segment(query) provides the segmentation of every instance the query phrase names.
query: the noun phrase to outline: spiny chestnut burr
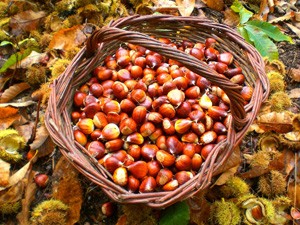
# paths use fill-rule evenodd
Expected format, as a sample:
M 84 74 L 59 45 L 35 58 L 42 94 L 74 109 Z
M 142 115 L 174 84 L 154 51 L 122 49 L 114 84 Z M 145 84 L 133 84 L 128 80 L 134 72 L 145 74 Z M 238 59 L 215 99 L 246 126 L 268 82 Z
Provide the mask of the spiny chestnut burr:
M 144 178 L 141 183 L 139 189 L 140 192 L 143 193 L 153 192 L 155 189 L 157 185 L 154 177 L 149 176 L 145 178 Z
M 121 186 L 126 186 L 128 182 L 128 173 L 126 169 L 127 168 L 122 167 L 118 167 L 113 173 L 113 181 L 117 184 Z
M 38 186 L 42 188 L 45 188 L 47 186 L 49 179 L 48 175 L 42 173 L 38 173 L 40 174 L 36 174 L 34 177 L 34 180 L 37 185 Z
M 161 169 L 158 173 L 156 177 L 156 181 L 157 185 L 162 186 L 169 182 L 172 178 L 173 177 L 173 173 L 171 172 L 172 171 L 166 168 L 162 168 L 164 169 Z
M 128 170 L 135 178 L 140 179 L 144 177 L 148 174 L 148 166 L 146 162 L 141 160 L 139 161 L 134 162 L 126 168 L 128 169 Z

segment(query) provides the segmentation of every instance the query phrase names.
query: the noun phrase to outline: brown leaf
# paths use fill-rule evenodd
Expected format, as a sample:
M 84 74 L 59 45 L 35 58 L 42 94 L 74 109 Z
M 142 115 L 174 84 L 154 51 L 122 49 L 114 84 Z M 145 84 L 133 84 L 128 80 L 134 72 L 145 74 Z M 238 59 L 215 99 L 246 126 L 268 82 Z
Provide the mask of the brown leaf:
M 268 0 L 262 0 L 260 4 L 260 9 L 258 14 L 260 19 L 260 20 L 265 21 L 267 21 L 269 12 L 270 12 L 270 9 L 268 4 Z
M 3 130 L 8 128 L 17 121 L 21 119 L 21 115 L 17 114 L 13 115 L 9 117 L 2 119 L 0 119 L 0 130 Z
M 10 164 L 6 162 L 1 159 L 0 160 L 0 188 L 1 186 L 3 187 L 7 186 L 9 184 L 10 168 Z
M 208 224 L 210 212 L 210 204 L 205 197 L 207 192 L 208 191 L 204 190 L 197 193 L 193 196 L 187 200 L 190 210 L 190 223 L 199 225 Z
M 290 75 L 293 80 L 297 82 L 300 82 L 300 69 L 292 68 L 290 71 Z
M 22 83 L 15 84 L 11 86 L 3 92 L 0 98 L 0 103 L 5 103 L 11 100 L 19 94 L 25 90 L 30 88 L 30 85 L 24 82 Z
M 27 32 L 29 31 L 36 30 L 39 25 L 41 24 L 40 22 L 42 18 L 46 16 L 46 13 L 43 11 L 35 12 L 31 10 L 27 10 L 19 13 L 13 16 L 10 21 L 10 26 L 12 29 L 14 34 L 18 34 L 22 32 L 23 31 Z
M 26 143 L 28 142 L 32 135 L 32 131 L 34 126 L 34 122 L 30 122 L 30 123 L 18 126 L 15 127 L 15 128 L 18 132 L 24 139 Z
M 70 28 L 64 29 L 62 29 L 55 33 L 49 45 L 49 49 L 58 49 L 67 51 L 72 49 L 80 45 L 85 41 L 87 37 L 85 33 L 83 32 L 84 26 L 80 25 L 77 25 Z
M 264 114 L 258 117 L 256 122 L 260 128 L 264 130 L 265 131 L 274 131 L 280 133 L 286 133 L 290 131 L 292 131 L 293 127 L 292 122 L 292 117 L 290 113 L 286 112 L 276 113 L 278 112 L 272 112 L 270 113 Z
M 78 173 L 72 165 L 67 161 L 65 157 L 61 157 L 56 166 L 53 173 L 53 178 L 55 182 L 53 182 L 53 198 L 60 200 L 64 203 L 69 206 L 69 211 L 66 225 L 72 225 L 79 221 L 81 207 L 83 200 L 83 192 L 78 177 Z
M 234 175 L 237 171 L 237 170 L 239 167 L 239 165 L 236 166 L 231 168 L 222 173 L 220 176 L 212 186 L 217 185 L 219 186 L 225 184 L 228 180 L 229 179 L 234 176 Z
M 223 22 L 229 26 L 236 27 L 239 23 L 239 15 L 232 10 L 233 9 L 227 8 L 224 12 L 224 20 Z
M 127 223 L 126 224 L 127 219 L 125 214 L 123 214 L 123 215 L 119 217 L 117 222 L 116 225 L 126 225 Z
M 18 113 L 18 109 L 13 107 L 8 106 L 6 107 L 0 107 L 0 119 L 4 119 L 15 115 Z
M 290 99 L 291 98 L 300 98 L 300 88 L 295 88 L 291 90 L 290 90 L 288 95 Z
M 195 0 L 176 0 L 176 3 L 179 8 L 178 9 L 182 17 L 183 16 L 190 16 L 192 13 L 194 9 L 195 5 Z
M 291 12 L 288 12 L 284 15 L 280 17 L 275 17 L 277 18 L 267 21 L 270 23 L 276 23 L 285 21 L 290 20 L 294 17 L 295 13 L 294 15 L 294 11 L 289 11 Z
M 27 57 L 20 61 L 20 63 L 18 63 L 18 68 L 25 68 L 25 69 L 33 65 L 33 64 L 37 64 L 44 60 L 45 58 L 46 56 L 47 58 L 47 53 L 39 53 L 35 51 L 32 51 Z
M 44 143 L 38 148 L 38 150 L 37 157 L 42 158 L 40 157 L 44 157 L 52 153 L 56 145 L 54 143 L 50 137 L 51 136 L 48 136 Z
M 215 171 L 214 175 L 216 175 L 224 172 L 240 164 L 241 162 L 241 158 L 240 149 L 239 147 L 235 147 L 232 153 L 226 161 L 220 168 Z
M 37 128 L 35 140 L 29 145 L 31 150 L 35 150 L 39 148 L 46 140 L 49 136 L 49 134 L 45 126 L 46 125 L 43 125 L 38 128 Z
M 206 0 L 206 3 L 209 8 L 219 11 L 222 11 L 223 10 L 225 5 L 223 0 Z
M 37 187 L 36 183 L 35 183 L 33 178 L 34 178 L 35 173 L 36 172 L 32 171 L 28 174 L 27 184 L 25 190 L 24 198 L 23 198 L 21 202 L 22 208 L 21 212 L 18 213 L 17 218 L 19 222 L 20 225 L 29 225 L 30 208 L 31 202 L 35 199 L 35 195 Z

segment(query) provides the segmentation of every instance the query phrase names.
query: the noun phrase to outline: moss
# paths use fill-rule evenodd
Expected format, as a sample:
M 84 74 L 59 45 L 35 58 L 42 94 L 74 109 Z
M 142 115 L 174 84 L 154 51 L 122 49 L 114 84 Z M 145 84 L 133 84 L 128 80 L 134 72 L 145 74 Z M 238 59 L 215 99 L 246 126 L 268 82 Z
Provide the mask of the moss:
M 34 209 L 31 214 L 31 224 L 34 225 L 41 225 L 45 224 L 52 225 L 62 225 L 66 224 L 67 214 L 68 216 L 67 210 L 68 212 L 68 206 L 58 200 L 50 199 L 52 200 L 47 200 L 42 202 L 34 208 Z
M 19 210 L 20 209 L 21 205 L 20 201 L 16 201 L 18 202 L 9 202 L 2 204 L 0 204 L 0 212 L 5 215 L 10 214 L 16 214 Z
M 24 80 L 32 86 L 38 86 L 43 83 L 45 83 L 47 79 L 46 72 L 46 68 L 42 66 L 41 66 L 36 65 L 28 67 L 28 68 L 25 74 L 26 79 Z
M 64 72 L 68 65 L 69 65 L 70 61 L 71 60 L 65 59 L 58 59 L 52 66 L 50 69 L 51 69 L 51 80 L 54 80 L 55 79 Z
M 145 205 L 139 204 L 127 204 L 122 206 L 122 209 L 127 219 L 126 224 L 135 225 L 141 225 L 139 224 L 148 225 L 155 225 L 158 223 L 157 222 L 153 214 L 153 210 L 149 207 Z
M 55 5 L 55 11 L 60 12 L 58 13 L 68 12 L 72 11 L 75 6 L 75 4 L 76 0 L 64 0 L 57 2 Z
M 250 189 L 248 184 L 241 178 L 234 176 L 233 176 L 222 186 L 220 187 L 220 191 L 222 194 L 224 198 L 228 198 L 237 197 L 250 193 Z
M 221 201 L 217 201 L 212 204 L 211 209 L 212 209 L 211 212 L 210 220 L 211 220 L 213 224 L 224 225 L 234 225 L 239 224 L 241 220 L 240 211 L 236 204 L 235 204 L 232 202 L 224 201 L 224 199 Z
M 76 47 L 73 48 L 65 52 L 65 58 L 69 60 L 72 60 L 75 56 L 80 50 L 80 48 Z
M 269 101 L 271 108 L 272 112 L 273 111 L 279 112 L 284 110 L 291 106 L 292 103 L 290 98 L 289 98 L 288 94 L 282 91 L 280 91 L 275 93 L 270 97 Z
M 13 162 L 18 162 L 22 157 L 19 153 L 20 150 L 25 147 L 25 141 L 23 137 L 19 135 L 17 131 L 13 129 L 8 129 L 4 130 L 0 130 L 0 158 L 6 161 Z
M 274 170 L 269 173 L 264 175 L 259 178 L 258 187 L 259 191 L 264 195 L 268 197 L 273 197 L 277 195 L 284 194 L 286 190 L 286 182 L 284 176 L 278 171 Z
M 76 14 L 77 15 L 72 15 L 67 18 L 67 19 L 63 21 L 63 26 L 64 28 L 68 28 L 72 27 L 76 25 L 78 25 L 82 23 L 82 17 L 80 17 L 80 16 Z

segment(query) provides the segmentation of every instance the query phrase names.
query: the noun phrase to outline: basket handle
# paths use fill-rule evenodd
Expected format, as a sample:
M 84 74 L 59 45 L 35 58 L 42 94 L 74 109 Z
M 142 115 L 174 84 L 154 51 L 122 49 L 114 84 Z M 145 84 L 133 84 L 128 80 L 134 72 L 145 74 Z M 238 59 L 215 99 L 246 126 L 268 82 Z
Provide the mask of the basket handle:
M 230 100 L 230 108 L 233 119 L 233 124 L 236 130 L 241 130 L 248 121 L 244 107 L 244 100 L 240 94 L 241 86 L 233 83 L 227 78 L 219 76 L 217 72 L 212 69 L 205 63 L 190 55 L 186 53 L 170 47 L 153 38 L 152 38 L 145 34 L 133 31 L 130 31 L 113 27 L 104 27 L 94 32 L 88 39 L 86 46 L 86 56 L 91 58 L 98 49 L 99 43 L 116 40 L 142 46 L 150 50 L 158 53 L 165 57 L 173 59 L 183 64 L 187 68 L 197 74 L 199 74 L 221 88 L 228 96 Z

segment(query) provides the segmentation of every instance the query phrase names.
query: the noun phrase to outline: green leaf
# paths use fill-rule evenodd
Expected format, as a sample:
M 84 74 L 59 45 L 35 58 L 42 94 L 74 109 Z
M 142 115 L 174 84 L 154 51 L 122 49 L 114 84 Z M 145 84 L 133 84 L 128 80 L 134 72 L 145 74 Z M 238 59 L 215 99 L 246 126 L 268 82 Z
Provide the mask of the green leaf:
M 238 31 L 242 36 L 248 43 L 253 44 L 253 43 L 249 38 L 249 36 L 247 30 L 245 30 L 244 26 L 239 26 L 237 27 Z
M 162 212 L 162 215 L 159 222 L 159 225 L 186 225 L 189 223 L 190 217 L 189 207 L 186 202 L 179 202 L 167 208 Z
M 0 69 L 0 73 L 1 73 L 5 72 L 8 68 L 15 64 L 19 61 L 20 61 L 29 55 L 32 51 L 32 49 L 26 49 L 26 50 L 21 53 L 22 52 L 18 52 L 10 56 Z
M 240 19 L 240 23 L 243 24 L 247 22 L 253 15 L 253 13 L 245 8 L 238 0 L 235 0 L 231 6 L 231 8 L 234 12 L 239 13 Z
M 14 46 L 14 44 L 12 42 L 8 41 L 2 41 L 0 44 L 0 46 L 10 45 Z
M 267 57 L 271 60 L 278 59 L 278 50 L 276 46 L 272 41 L 267 35 L 267 34 L 258 28 L 249 24 L 245 24 L 244 28 L 246 29 L 250 40 L 254 43 L 254 45 L 263 57 Z
M 254 21 L 250 21 L 246 23 L 249 24 L 260 29 L 265 33 L 271 38 L 276 41 L 287 41 L 291 43 L 293 43 L 293 42 L 292 38 L 288 36 L 283 34 L 278 28 L 279 27 L 274 26 L 271 24 L 267 22 L 256 20 L 252 20 Z

